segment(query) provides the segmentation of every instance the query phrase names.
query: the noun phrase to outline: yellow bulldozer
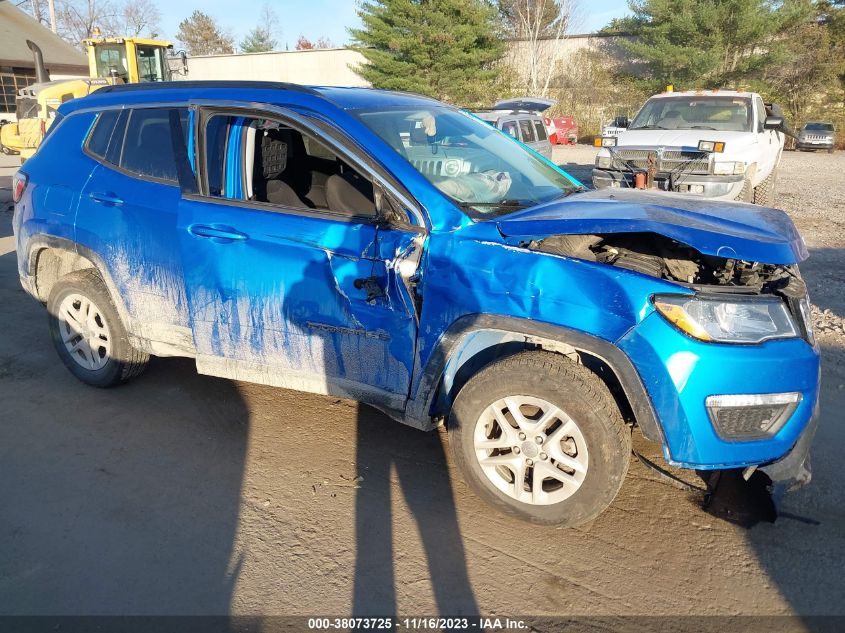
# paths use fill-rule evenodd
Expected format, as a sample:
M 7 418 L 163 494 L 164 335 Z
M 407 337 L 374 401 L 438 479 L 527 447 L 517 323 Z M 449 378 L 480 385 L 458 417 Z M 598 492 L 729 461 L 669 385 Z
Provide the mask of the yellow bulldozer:
M 82 78 L 51 81 L 45 67 L 41 50 L 34 42 L 27 40 L 27 45 L 33 53 L 36 73 L 36 83 L 20 90 L 16 98 L 16 122 L 8 123 L 0 127 L 0 146 L 4 153 L 20 153 L 21 163 L 34 154 L 56 116 L 57 107 L 71 99 L 84 96 L 106 85 L 122 83 L 135 83 L 171 80 L 171 72 L 168 62 L 168 52 L 174 46 L 167 41 L 139 38 L 108 37 L 83 40 L 88 52 L 89 78 Z M 184 54 L 181 62 L 186 65 Z

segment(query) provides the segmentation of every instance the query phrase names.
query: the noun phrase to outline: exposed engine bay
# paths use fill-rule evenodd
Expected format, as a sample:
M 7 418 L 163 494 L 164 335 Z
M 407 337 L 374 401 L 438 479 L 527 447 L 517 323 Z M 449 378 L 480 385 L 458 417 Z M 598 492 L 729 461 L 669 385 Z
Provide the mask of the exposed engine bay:
M 712 291 L 720 289 L 763 294 L 776 294 L 788 299 L 799 299 L 806 295 L 806 287 L 798 272 L 797 266 L 765 264 L 705 255 L 682 243 L 654 233 L 624 233 L 603 235 L 559 235 L 526 244 L 529 249 L 612 265 L 656 277 L 694 286 L 710 286 Z

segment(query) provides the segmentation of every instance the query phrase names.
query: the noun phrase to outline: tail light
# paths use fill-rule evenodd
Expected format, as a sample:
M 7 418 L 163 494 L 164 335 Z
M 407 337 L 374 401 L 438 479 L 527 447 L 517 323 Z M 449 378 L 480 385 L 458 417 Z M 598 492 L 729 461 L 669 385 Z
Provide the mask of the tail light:
M 18 203 L 22 197 L 28 182 L 28 176 L 20 170 L 13 175 L 12 190 L 13 203 Z

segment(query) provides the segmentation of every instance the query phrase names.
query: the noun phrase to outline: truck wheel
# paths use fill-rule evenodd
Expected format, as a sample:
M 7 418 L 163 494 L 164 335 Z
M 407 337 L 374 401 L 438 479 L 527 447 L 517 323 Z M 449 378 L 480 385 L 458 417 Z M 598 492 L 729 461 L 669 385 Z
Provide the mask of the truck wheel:
M 828 153 L 831 154 L 833 154 L 835 152 L 835 148 L 833 147 L 832 147 L 828 149 Z
M 90 269 L 70 274 L 57 281 L 50 293 L 47 303 L 50 334 L 59 356 L 67 368 L 82 382 L 97 387 L 108 387 L 122 383 L 140 374 L 145 369 L 149 356 L 131 346 L 126 332 L 105 284 L 95 270 Z
M 529 351 L 495 361 L 471 378 L 458 394 L 449 418 L 449 442 L 454 459 L 468 482 L 480 497 L 504 513 L 538 524 L 573 527 L 593 519 L 608 507 L 621 487 L 628 467 L 631 445 L 631 435 L 607 386 L 597 375 L 563 356 L 547 352 Z
M 773 170 L 754 190 L 753 204 L 770 207 L 774 205 L 776 200 L 775 190 L 777 178 L 777 170 Z
M 735 199 L 736 201 L 747 202 L 752 202 L 752 194 L 753 188 L 752 188 L 750 180 L 746 178 L 744 181 L 743 186 L 740 192 Z

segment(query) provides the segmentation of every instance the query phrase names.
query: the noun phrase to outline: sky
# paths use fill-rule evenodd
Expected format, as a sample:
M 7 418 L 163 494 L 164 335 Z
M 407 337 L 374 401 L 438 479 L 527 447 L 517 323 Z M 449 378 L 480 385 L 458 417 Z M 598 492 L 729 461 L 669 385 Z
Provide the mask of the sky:
M 274 35 L 278 49 L 293 48 L 300 34 L 311 40 L 326 36 L 333 44 L 341 46 L 349 42 L 347 28 L 360 25 L 356 13 L 357 0 L 238 0 L 190 0 L 186 1 L 156 0 L 162 15 L 161 25 L 163 37 L 174 38 L 180 21 L 189 16 L 193 10 L 198 9 L 211 15 L 234 36 L 236 45 L 257 23 L 261 8 L 265 3 L 272 7 L 279 20 L 277 31 Z M 579 0 L 583 18 L 577 31 L 584 32 L 594 31 L 606 25 L 613 18 L 627 13 L 627 0 Z

